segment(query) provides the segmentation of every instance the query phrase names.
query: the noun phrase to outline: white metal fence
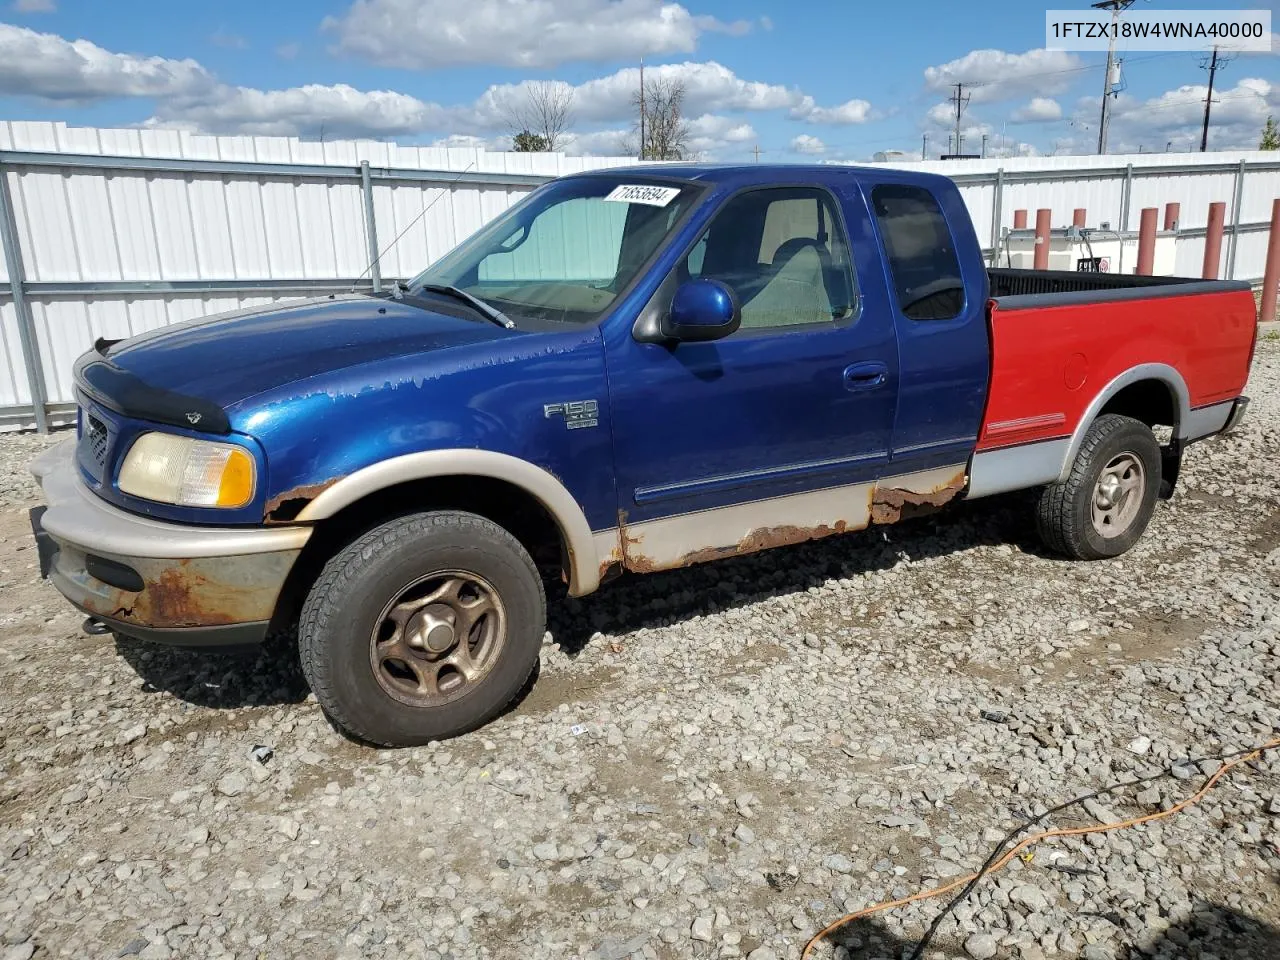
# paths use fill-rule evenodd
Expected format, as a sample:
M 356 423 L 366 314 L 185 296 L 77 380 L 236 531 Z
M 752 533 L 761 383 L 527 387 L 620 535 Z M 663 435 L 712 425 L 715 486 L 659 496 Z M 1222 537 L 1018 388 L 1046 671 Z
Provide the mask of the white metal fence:
M 980 237 L 991 250 L 998 244 L 1003 228 L 1011 227 L 1015 209 L 1028 209 L 1032 226 L 1038 208 L 1051 208 L 1055 227 L 1070 225 L 1074 208 L 1086 208 L 1090 228 L 1109 222 L 1111 230 L 1136 231 L 1142 209 L 1177 202 L 1180 208 L 1175 276 L 1201 276 L 1209 203 L 1226 202 L 1226 226 L 1218 274 L 1221 278 L 1260 281 L 1264 271 L 1272 201 L 1280 195 L 1280 153 L 1257 151 L 1226 151 L 1212 153 L 1042 157 L 871 164 L 947 174 L 958 183 Z
M 276 137 L 208 137 L 178 131 L 71 128 L 59 123 L 0 123 L 0 336 L 0 427 L 44 427 L 73 416 L 70 370 L 75 359 L 98 337 L 122 337 L 194 317 L 285 298 L 378 286 L 381 276 L 410 277 L 544 180 L 570 172 L 628 164 L 628 158 L 573 158 L 555 154 L 506 154 L 464 149 L 405 147 L 374 141 L 312 143 Z M 919 163 L 912 166 L 954 176 L 989 252 L 1018 208 L 1053 207 L 1055 225 L 1068 224 L 1073 207 L 1088 207 L 1091 227 L 1109 220 L 1113 229 L 1133 229 L 1141 208 L 1178 200 L 1182 205 L 1178 273 L 1199 275 L 1208 202 L 1228 202 L 1228 230 L 1221 276 L 1255 279 L 1262 275 L 1270 200 L 1280 194 L 1280 164 L 1272 153 L 1079 157 Z M 429 203 L 430 209 L 364 279 L 359 278 L 376 252 L 401 233 Z

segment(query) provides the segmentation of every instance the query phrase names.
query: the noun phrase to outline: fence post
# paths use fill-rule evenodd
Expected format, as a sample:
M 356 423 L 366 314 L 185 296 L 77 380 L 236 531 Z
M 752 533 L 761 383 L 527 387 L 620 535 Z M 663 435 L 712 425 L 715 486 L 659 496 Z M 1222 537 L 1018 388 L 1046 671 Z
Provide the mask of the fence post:
M 1121 205 L 1119 221 L 1117 228 L 1120 232 L 1127 232 L 1128 228 L 1133 180 L 1133 164 L 1126 164 L 1125 178 L 1122 186 Z
M 1085 228 L 1087 220 L 1087 212 L 1086 208 L 1075 208 L 1073 212 L 1073 226 L 1080 228 Z
M 1235 279 L 1235 268 L 1238 234 L 1241 221 L 1243 190 L 1243 182 L 1245 173 L 1246 161 L 1241 159 L 1236 172 L 1231 230 L 1228 242 L 1226 279 L 1230 280 Z
M 1277 288 L 1280 284 L 1280 197 L 1273 201 L 1265 271 L 1259 317 L 1259 322 L 1271 322 L 1275 320 L 1278 292 Z
M 1026 229 L 1028 220 L 1028 211 L 1025 209 L 1017 209 L 1014 211 L 1013 224 L 1014 229 Z
M 25 274 L 8 177 L 8 170 L 0 164 L 0 245 L 2 245 L 16 314 L 21 348 L 23 354 L 36 427 L 41 434 L 49 432 L 46 406 L 47 395 L 38 343 L 31 309 L 24 290 Z
M 378 244 L 376 230 L 376 221 L 369 163 L 367 159 L 360 161 L 360 171 L 370 264 L 369 272 L 371 277 L 373 293 L 380 293 L 382 289 Z
M 1149 276 L 1153 275 L 1158 207 L 1142 208 L 1140 222 L 1136 274 L 1140 275 Z
M 1202 270 L 1202 279 L 1217 279 L 1219 274 L 1223 228 L 1225 217 L 1225 203 L 1220 201 L 1210 202 L 1205 237 L 1204 256 Z
M 1002 199 L 1004 176 L 1004 168 L 997 168 L 994 186 L 991 231 L 991 266 L 997 266 L 1002 222 Z
M 1177 229 L 1180 215 L 1180 202 L 1170 202 L 1165 204 L 1164 222 L 1163 229 L 1166 231 L 1173 231 Z
M 1041 207 L 1037 212 L 1034 247 L 1033 266 L 1035 270 L 1046 270 L 1048 265 L 1051 237 L 1051 209 Z

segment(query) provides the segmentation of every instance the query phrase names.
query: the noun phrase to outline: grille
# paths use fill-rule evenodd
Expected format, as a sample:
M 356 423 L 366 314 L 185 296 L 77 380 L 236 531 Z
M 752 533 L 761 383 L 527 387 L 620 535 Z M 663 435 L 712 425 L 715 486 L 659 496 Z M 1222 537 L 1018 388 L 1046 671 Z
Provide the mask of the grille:
M 106 426 L 94 416 L 88 414 L 81 442 L 82 449 L 90 461 L 100 470 L 105 466 L 108 443 L 108 432 Z

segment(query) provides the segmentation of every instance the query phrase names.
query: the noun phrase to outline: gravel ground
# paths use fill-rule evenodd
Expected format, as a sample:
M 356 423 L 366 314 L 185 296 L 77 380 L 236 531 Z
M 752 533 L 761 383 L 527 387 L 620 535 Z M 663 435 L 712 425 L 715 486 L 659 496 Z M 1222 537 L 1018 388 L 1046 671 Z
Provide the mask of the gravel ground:
M 79 618 L 38 575 L 25 517 L 35 495 L 22 466 L 47 440 L 0 436 L 0 958 L 115 957 L 679 958 L 796 958 L 809 934 L 846 911 L 914 892 L 977 867 L 1003 833 L 1058 802 L 1135 774 L 1264 742 L 1277 734 L 1280 590 L 1280 343 L 1262 343 L 1251 384 L 1252 412 L 1240 434 L 1192 449 L 1180 489 L 1137 548 L 1113 563 L 1073 564 L 1044 555 L 1034 541 L 1025 495 L 963 506 L 937 518 L 666 575 L 629 579 L 555 611 L 537 685 L 515 709 L 475 735 L 417 750 L 374 751 L 341 739 L 320 716 L 286 648 L 248 659 L 201 657 L 79 633 Z M 1239 766 L 1202 804 L 1168 820 L 1104 836 L 1046 842 L 989 880 L 941 926 L 928 957 L 1280 957 L 1280 761 Z M 845 930 L 817 956 L 896 957 L 913 945 L 944 902 L 930 899 Z M 1050 826 L 1134 816 L 1176 803 L 1216 764 L 1178 765 L 1176 775 L 1051 816 Z M 256 744 L 274 751 L 264 764 L 249 758 Z

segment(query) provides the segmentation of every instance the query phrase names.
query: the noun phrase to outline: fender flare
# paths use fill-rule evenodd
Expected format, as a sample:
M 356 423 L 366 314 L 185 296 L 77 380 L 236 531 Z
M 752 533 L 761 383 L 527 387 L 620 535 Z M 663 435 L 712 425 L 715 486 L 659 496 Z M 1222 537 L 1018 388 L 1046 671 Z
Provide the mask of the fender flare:
M 558 527 L 568 555 L 569 595 L 582 596 L 593 592 L 599 585 L 600 576 L 591 530 L 583 510 L 574 497 L 554 475 L 533 463 L 508 454 L 476 449 L 442 449 L 397 456 L 363 468 L 330 485 L 306 505 L 296 518 L 299 523 L 315 522 L 332 516 L 348 506 L 380 490 L 408 481 L 451 476 L 476 476 L 500 480 L 520 488 L 539 502 L 547 511 Z
M 1096 395 L 1084 412 L 1073 433 L 1063 459 L 1057 481 L 1064 482 L 1068 479 L 1073 464 L 1086 433 L 1108 401 L 1126 387 L 1138 382 L 1154 380 L 1164 383 L 1169 389 L 1174 397 L 1176 409 L 1176 421 L 1174 425 L 1174 436 L 1182 440 L 1182 429 L 1190 417 L 1190 394 L 1184 379 L 1174 367 L 1161 363 L 1147 363 L 1130 368 L 1113 379 Z

